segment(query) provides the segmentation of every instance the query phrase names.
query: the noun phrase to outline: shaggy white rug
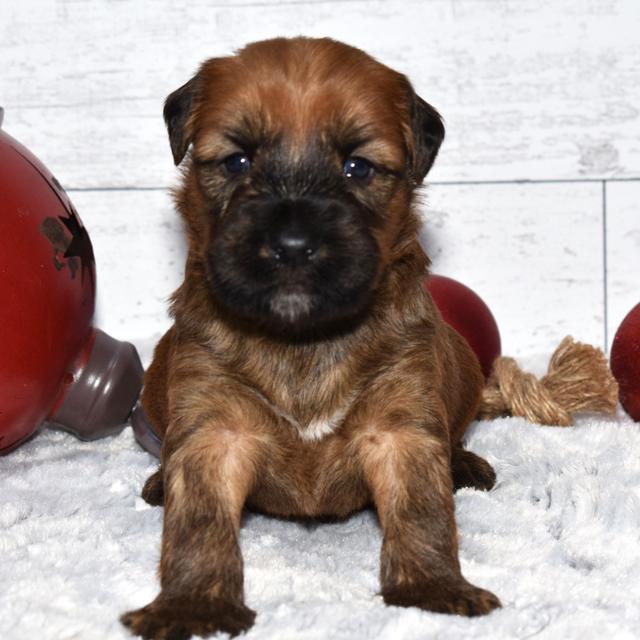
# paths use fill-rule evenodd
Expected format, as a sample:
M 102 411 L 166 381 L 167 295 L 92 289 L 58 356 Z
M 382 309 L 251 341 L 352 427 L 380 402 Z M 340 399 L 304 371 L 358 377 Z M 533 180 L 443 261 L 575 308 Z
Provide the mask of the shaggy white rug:
M 640 637 L 640 426 L 621 415 L 615 421 L 582 417 L 574 428 L 537 427 L 518 418 L 478 423 L 468 433 L 468 448 L 486 457 L 495 467 L 499 482 L 489 494 L 466 489 L 455 495 L 461 560 L 466 578 L 497 593 L 505 607 L 485 618 L 467 619 L 385 606 L 377 594 L 380 530 L 373 512 L 363 512 L 340 524 L 305 525 L 249 514 L 244 519 L 241 541 L 245 562 L 247 603 L 258 612 L 257 621 L 246 639 L 355 639 L 500 638 L 619 639 Z M 85 444 L 62 432 L 45 431 L 5 458 L 0 458 L 0 636 L 3 640 L 32 639 L 123 639 L 129 637 L 117 617 L 126 610 L 145 604 L 156 595 L 162 508 L 151 508 L 138 497 L 144 480 L 156 468 L 156 460 L 137 446 L 129 428 L 117 437 Z

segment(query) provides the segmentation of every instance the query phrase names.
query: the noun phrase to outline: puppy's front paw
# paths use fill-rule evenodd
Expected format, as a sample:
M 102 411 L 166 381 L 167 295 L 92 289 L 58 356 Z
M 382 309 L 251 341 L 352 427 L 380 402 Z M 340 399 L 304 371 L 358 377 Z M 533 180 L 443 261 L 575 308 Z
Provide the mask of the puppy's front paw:
M 248 630 L 253 625 L 256 613 L 242 603 L 216 599 L 204 602 L 192 601 L 187 598 L 169 598 L 161 595 L 148 605 L 140 609 L 126 613 L 121 617 L 121 621 L 134 634 L 149 640 L 187 640 L 193 635 L 208 636 L 217 632 L 228 632 L 232 637 Z
M 408 607 L 416 607 L 434 612 L 456 614 L 470 617 L 488 614 L 494 609 L 502 606 L 499 600 L 492 592 L 473 586 L 462 578 L 449 582 L 438 582 L 393 587 L 383 591 L 382 595 L 386 604 L 390 605 Z

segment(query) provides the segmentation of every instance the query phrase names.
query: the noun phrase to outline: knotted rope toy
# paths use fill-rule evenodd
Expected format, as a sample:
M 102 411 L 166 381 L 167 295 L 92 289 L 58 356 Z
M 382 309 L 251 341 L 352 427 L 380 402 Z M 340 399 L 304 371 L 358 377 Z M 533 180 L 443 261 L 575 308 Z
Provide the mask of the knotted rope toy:
M 574 341 L 571 336 L 566 336 L 551 357 L 547 374 L 540 379 L 529 373 L 523 372 L 511 357 L 498 357 L 494 362 L 492 372 L 485 387 L 478 418 L 488 420 L 503 416 L 520 416 L 531 422 L 545 425 L 570 426 L 573 422 L 573 415 L 577 412 L 592 412 L 615 414 L 618 400 L 618 385 L 609 368 L 604 353 L 596 347 Z

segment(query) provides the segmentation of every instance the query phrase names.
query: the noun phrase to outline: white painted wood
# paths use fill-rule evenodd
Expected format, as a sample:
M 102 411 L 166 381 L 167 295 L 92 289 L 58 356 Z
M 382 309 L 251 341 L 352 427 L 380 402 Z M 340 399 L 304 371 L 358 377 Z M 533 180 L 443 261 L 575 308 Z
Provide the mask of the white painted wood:
M 516 356 L 533 353 L 550 353 L 565 335 L 572 334 L 576 339 L 604 347 L 603 243 L 602 238 L 601 193 L 599 184 L 569 184 L 433 186 L 428 190 L 427 205 L 424 209 L 423 244 L 433 261 L 433 272 L 452 277 L 464 283 L 478 293 L 492 310 L 501 332 L 503 353 Z
M 615 332 L 626 315 L 636 304 L 640 303 L 640 182 L 632 183 L 611 183 L 607 185 L 608 304 L 608 345 L 611 346 Z
M 95 325 L 119 339 L 143 340 L 162 332 L 170 326 L 167 297 L 181 284 L 184 270 L 185 248 L 180 222 L 167 193 L 160 191 L 118 191 L 78 192 L 70 191 L 70 195 L 91 237 L 97 264 L 97 302 Z
M 4 130 L 25 145 L 45 163 L 67 189 L 88 188 L 132 188 L 159 185 L 166 187 L 172 184 L 176 174 L 162 117 L 162 100 L 158 97 L 152 107 L 157 113 L 151 116 L 148 101 L 135 100 L 118 102 L 112 104 L 99 102 L 79 108 L 59 108 L 9 109 L 5 115 Z
M 157 0 L 72 2 L 67 0 L 24 0 L 3 2 L 0 17 L 0 100 L 7 109 L 5 128 L 37 152 L 67 186 L 164 185 L 171 181 L 171 165 L 161 119 L 162 99 L 185 81 L 205 57 L 225 54 L 247 42 L 277 35 L 327 35 L 359 45 L 390 65 L 408 74 L 424 97 L 440 109 L 447 120 L 448 137 L 432 176 L 433 180 L 598 177 L 616 175 L 640 176 L 640 4 L 635 0 L 496 1 L 492 0 L 365 0 L 298 2 L 276 0 L 223 2 Z

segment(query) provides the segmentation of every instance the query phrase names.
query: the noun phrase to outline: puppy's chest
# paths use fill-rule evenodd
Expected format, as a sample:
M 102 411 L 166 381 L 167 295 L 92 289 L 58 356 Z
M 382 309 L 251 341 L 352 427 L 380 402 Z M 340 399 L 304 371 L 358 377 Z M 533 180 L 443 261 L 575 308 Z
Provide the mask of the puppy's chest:
M 309 422 L 306 426 L 298 425 L 298 436 L 305 442 L 318 442 L 335 431 L 343 422 L 347 412 L 346 407 L 335 410 L 331 415 L 325 417 L 315 418 Z
M 353 406 L 356 394 L 352 392 L 325 404 L 310 399 L 307 405 L 301 403 L 299 398 L 294 402 L 288 403 L 281 398 L 279 403 L 268 402 L 272 411 L 280 418 L 281 425 L 290 433 L 292 439 L 307 444 L 318 443 L 340 430 Z M 282 408 L 281 404 L 288 408 Z
M 299 441 L 306 443 L 320 442 L 340 429 L 354 404 L 361 386 L 357 376 L 343 364 L 328 370 L 320 366 L 301 370 L 292 366 L 273 371 L 274 375 L 267 380 L 257 381 L 254 388 L 270 411 L 277 416 L 286 429 Z

